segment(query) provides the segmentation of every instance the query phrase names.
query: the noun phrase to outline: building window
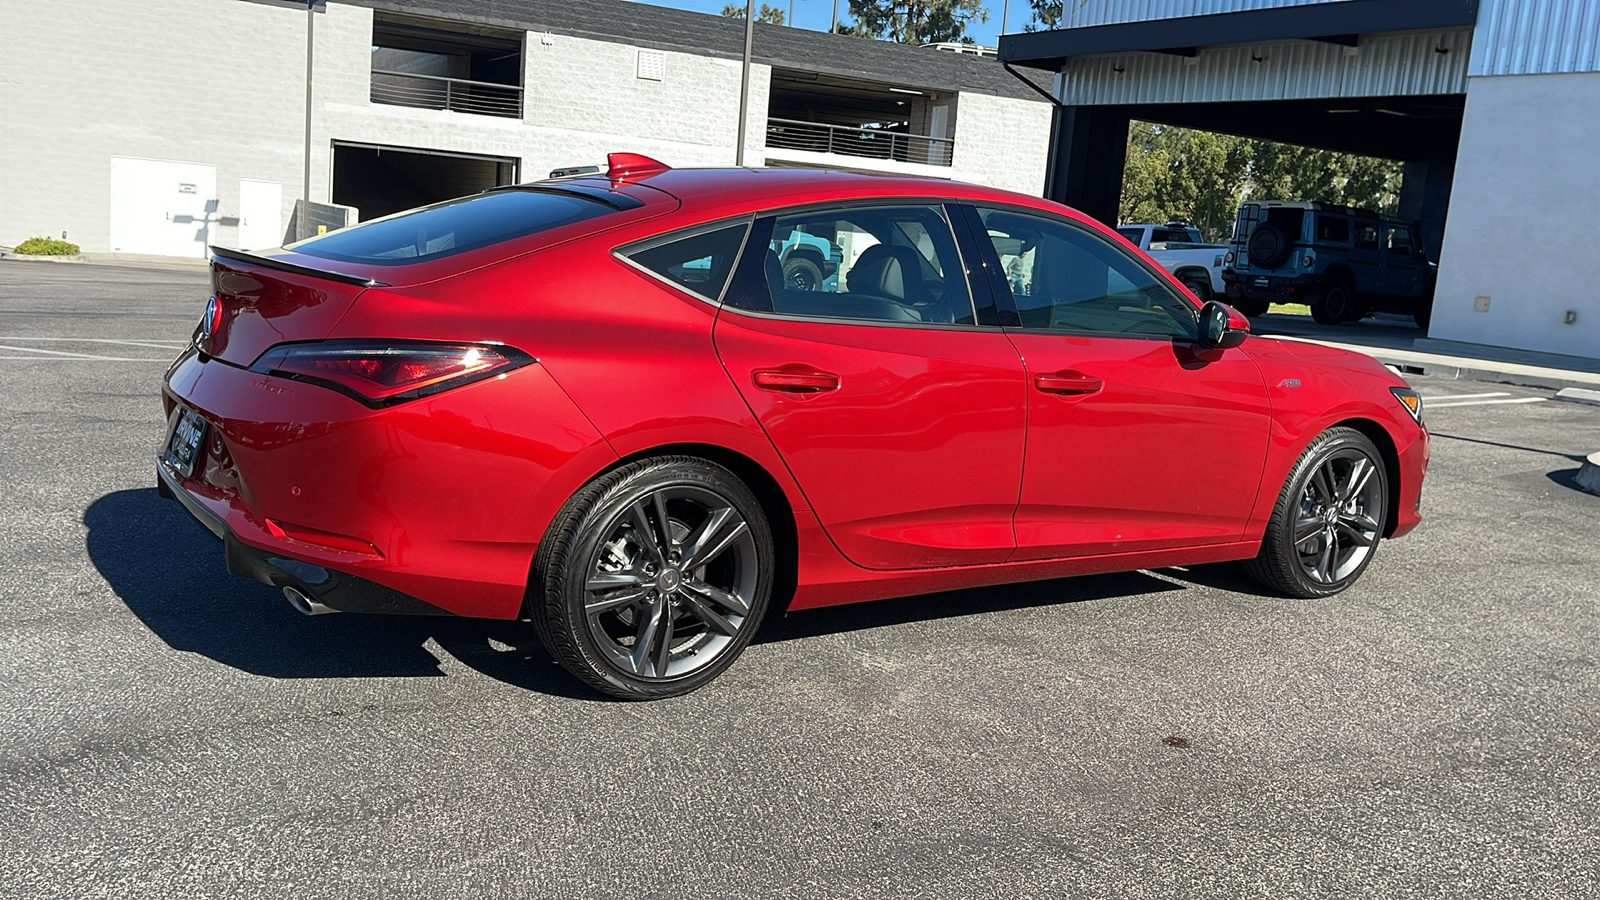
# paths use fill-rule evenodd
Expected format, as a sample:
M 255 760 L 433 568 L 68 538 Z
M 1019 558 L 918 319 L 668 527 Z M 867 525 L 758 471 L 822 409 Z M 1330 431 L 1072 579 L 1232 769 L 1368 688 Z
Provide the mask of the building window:
M 427 21 L 375 16 L 373 30 L 371 99 L 374 103 L 516 118 L 522 118 L 522 45 L 520 35 L 452 32 Z

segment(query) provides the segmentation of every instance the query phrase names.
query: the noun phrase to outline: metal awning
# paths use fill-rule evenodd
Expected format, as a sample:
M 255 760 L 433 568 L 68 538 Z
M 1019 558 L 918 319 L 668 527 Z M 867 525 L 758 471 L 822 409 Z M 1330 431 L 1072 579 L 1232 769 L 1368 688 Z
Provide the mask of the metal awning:
M 1320 41 L 1355 46 L 1359 34 L 1452 28 L 1475 25 L 1478 13 L 1479 0 L 1338 0 L 1323 3 L 1005 35 L 999 41 L 999 59 L 1006 64 L 1059 72 L 1067 59 L 1083 56 L 1135 52 L 1147 52 L 1194 56 L 1204 47 L 1290 40 Z

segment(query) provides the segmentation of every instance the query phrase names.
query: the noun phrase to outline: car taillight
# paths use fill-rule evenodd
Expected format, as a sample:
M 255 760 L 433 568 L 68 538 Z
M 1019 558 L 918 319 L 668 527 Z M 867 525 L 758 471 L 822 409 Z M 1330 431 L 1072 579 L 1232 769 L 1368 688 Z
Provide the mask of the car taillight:
M 496 345 L 413 342 L 339 341 L 279 345 L 268 350 L 251 366 L 252 371 L 323 385 L 373 406 L 388 405 L 426 396 L 487 378 L 534 361 L 532 357 L 512 348 Z

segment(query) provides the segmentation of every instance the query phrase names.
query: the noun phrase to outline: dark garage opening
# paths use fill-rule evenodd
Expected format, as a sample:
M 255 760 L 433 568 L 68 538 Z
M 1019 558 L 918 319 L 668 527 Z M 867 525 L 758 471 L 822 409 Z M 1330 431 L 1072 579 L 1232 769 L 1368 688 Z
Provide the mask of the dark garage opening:
M 494 187 L 517 183 L 518 163 L 515 159 L 356 144 L 334 143 L 332 199 L 335 204 L 355 207 L 362 222 L 421 206 L 472 194 Z

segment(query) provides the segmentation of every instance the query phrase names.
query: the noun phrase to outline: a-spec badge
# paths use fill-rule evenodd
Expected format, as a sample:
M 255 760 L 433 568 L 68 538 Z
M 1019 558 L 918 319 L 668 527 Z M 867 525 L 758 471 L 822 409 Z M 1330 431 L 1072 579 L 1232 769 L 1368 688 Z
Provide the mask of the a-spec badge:
M 1300 387 L 1302 383 L 1299 379 L 1285 379 L 1278 384 L 1278 388 L 1291 388 Z

